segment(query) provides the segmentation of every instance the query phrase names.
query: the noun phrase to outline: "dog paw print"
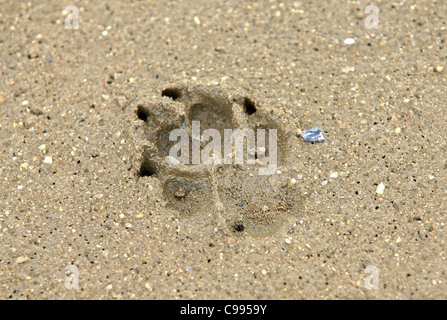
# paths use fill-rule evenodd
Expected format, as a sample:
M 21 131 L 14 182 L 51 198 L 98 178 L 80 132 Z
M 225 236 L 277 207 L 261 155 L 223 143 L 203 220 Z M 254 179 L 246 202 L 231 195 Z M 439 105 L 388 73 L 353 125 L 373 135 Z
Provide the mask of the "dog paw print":
M 232 234 L 262 237 L 275 234 L 288 219 L 302 212 L 302 202 L 300 189 L 294 180 L 290 178 L 288 164 L 290 144 L 294 142 L 278 121 L 272 119 L 270 113 L 246 96 L 230 97 L 228 93 L 207 87 L 173 87 L 162 90 L 162 98 L 155 104 L 137 106 L 136 114 L 143 124 L 146 143 L 137 174 L 142 177 L 150 176 L 159 180 L 162 188 L 162 194 L 167 203 L 167 208 L 177 213 L 180 218 L 195 219 L 212 211 Z

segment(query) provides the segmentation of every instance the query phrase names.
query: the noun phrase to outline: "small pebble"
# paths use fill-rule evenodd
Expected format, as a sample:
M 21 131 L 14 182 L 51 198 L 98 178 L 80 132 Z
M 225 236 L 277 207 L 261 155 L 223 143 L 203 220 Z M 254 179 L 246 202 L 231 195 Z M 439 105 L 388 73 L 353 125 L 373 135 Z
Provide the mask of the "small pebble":
M 382 182 L 377 186 L 376 191 L 376 193 L 382 195 L 384 194 L 385 186 Z
M 21 264 L 26 262 L 30 260 L 30 258 L 26 256 L 21 256 L 17 258 L 16 261 L 17 264 Z
M 22 106 L 25 106 L 29 104 L 30 103 L 26 100 L 25 100 L 22 102 Z
M 436 72 L 441 73 L 444 71 L 444 67 L 442 66 L 436 66 L 435 69 Z
M 349 45 L 351 45 L 355 43 L 355 39 L 353 38 L 347 38 L 344 40 L 344 44 Z
M 52 164 L 53 160 L 50 156 L 46 156 L 44 160 L 44 163 L 48 164 Z
M 344 67 L 341 69 L 343 73 L 347 73 L 356 71 L 355 70 L 355 67 Z
M 186 190 L 183 186 L 179 186 L 177 190 L 174 192 L 174 196 L 177 198 L 181 199 L 185 197 L 186 195 Z
M 333 172 L 330 174 L 330 178 L 337 178 L 338 176 L 338 172 Z

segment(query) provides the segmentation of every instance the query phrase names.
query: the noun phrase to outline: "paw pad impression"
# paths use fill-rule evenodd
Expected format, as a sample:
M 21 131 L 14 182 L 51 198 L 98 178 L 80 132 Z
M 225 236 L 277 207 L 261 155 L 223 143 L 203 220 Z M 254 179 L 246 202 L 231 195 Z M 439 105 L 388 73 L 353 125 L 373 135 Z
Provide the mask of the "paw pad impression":
M 143 177 L 149 176 L 160 180 L 163 196 L 167 202 L 167 208 L 176 212 L 180 217 L 193 218 L 211 211 L 215 212 L 233 234 L 247 234 L 251 236 L 267 236 L 276 233 L 290 216 L 295 216 L 302 211 L 302 202 L 300 190 L 288 175 L 287 164 L 290 141 L 282 127 L 278 122 L 271 119 L 268 112 L 247 97 L 230 99 L 226 93 L 212 88 L 204 87 L 168 88 L 162 91 L 162 98 L 159 103 L 149 105 L 138 105 L 136 112 L 139 119 L 143 121 L 145 139 L 148 143 L 143 152 L 138 174 Z

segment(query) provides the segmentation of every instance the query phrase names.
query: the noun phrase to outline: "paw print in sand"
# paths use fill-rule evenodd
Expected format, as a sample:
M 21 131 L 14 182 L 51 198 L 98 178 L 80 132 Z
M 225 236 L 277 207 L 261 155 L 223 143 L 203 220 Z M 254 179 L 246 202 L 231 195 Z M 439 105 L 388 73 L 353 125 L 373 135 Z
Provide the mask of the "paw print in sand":
M 221 221 L 229 231 L 235 234 L 259 237 L 271 235 L 277 232 L 289 217 L 293 217 L 302 212 L 302 204 L 301 193 L 295 180 L 290 178 L 288 171 L 289 150 L 293 140 L 285 131 L 280 123 L 271 118 L 270 114 L 247 97 L 230 97 L 224 92 L 206 87 L 179 88 L 175 87 L 162 90 L 162 97 L 158 103 L 150 105 L 139 105 L 136 111 L 138 118 L 144 122 L 144 134 L 148 144 L 143 153 L 138 173 L 141 177 L 152 176 L 161 181 L 163 198 L 167 201 L 167 208 L 176 212 L 180 218 L 194 219 L 209 211 L 215 215 L 216 221 Z

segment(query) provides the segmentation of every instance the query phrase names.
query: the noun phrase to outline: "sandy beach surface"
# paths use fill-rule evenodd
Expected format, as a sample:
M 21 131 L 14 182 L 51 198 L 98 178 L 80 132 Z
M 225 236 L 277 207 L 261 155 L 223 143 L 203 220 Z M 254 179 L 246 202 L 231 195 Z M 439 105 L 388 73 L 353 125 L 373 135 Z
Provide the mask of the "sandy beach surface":
M 218 1 L 214 0 L 152 1 L 87 0 L 83 1 L 0 1 L 0 299 L 447 299 L 446 223 L 447 205 L 447 2 L 426 0 L 390 1 Z M 278 161 L 273 175 L 262 175 L 250 165 L 185 165 L 178 168 L 165 162 L 170 147 L 169 132 L 176 128 L 191 129 L 192 120 L 200 120 L 204 129 L 277 129 Z M 322 143 L 303 142 L 302 131 L 319 126 L 326 141 Z

